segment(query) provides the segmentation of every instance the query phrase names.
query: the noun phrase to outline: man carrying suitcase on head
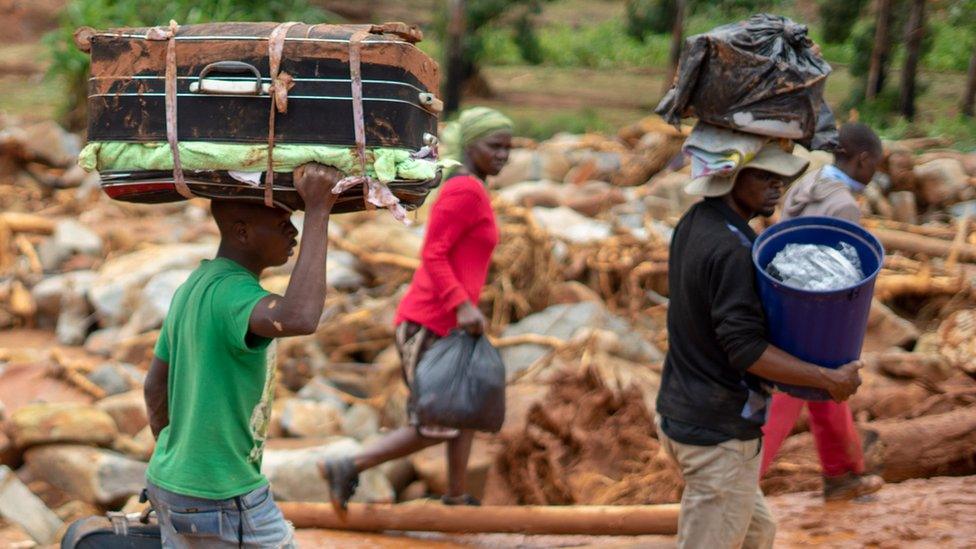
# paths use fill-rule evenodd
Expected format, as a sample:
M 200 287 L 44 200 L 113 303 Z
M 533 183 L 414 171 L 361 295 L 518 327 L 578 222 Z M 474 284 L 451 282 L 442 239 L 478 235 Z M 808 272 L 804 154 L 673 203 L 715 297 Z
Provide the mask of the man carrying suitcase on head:
M 202 262 L 175 294 L 159 338 L 145 385 L 145 395 L 156 446 L 147 471 L 148 493 L 159 520 L 164 548 L 291 547 L 293 530 L 271 498 L 267 480 L 260 471 L 274 388 L 273 338 L 314 333 L 323 309 L 326 286 L 327 230 L 330 212 L 337 198 L 331 191 L 341 175 L 334 169 L 312 163 L 295 170 L 295 185 L 306 205 L 301 248 L 285 296 L 270 294 L 258 284 L 262 270 L 285 263 L 293 252 L 298 234 L 287 211 L 250 203 L 214 200 L 211 207 L 222 238 L 216 258 Z

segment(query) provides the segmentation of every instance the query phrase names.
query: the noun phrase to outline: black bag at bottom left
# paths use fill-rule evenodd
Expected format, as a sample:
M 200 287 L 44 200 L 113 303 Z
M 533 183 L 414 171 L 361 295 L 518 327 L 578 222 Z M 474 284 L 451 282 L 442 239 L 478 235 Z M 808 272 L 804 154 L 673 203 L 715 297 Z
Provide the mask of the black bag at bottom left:
M 105 516 L 95 516 L 83 518 L 71 523 L 61 541 L 61 549 L 161 549 L 161 537 L 159 525 L 152 521 L 142 522 L 140 513 L 127 514 L 119 513 L 110 513 Z

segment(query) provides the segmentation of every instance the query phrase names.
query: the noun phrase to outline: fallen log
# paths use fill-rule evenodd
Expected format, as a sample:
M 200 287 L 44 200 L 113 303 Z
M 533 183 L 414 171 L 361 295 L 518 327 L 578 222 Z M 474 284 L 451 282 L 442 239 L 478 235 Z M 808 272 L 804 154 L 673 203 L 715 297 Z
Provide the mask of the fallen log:
M 878 433 L 882 451 L 882 476 L 889 482 L 898 482 L 912 478 L 925 478 L 942 475 L 967 475 L 976 473 L 976 405 L 941 414 L 929 415 L 907 420 L 888 420 L 870 423 L 870 427 Z
M 875 298 L 882 301 L 887 301 L 899 297 L 909 295 L 920 296 L 953 295 L 957 294 L 968 288 L 968 282 L 961 277 L 951 276 L 933 276 L 929 273 L 909 274 L 883 274 L 877 278 L 874 294 Z
M 348 511 L 341 517 L 329 503 L 279 502 L 284 517 L 298 528 L 321 528 L 363 531 L 427 531 L 461 533 L 508 533 L 566 535 L 676 535 L 680 505 L 675 504 L 636 506 L 484 506 L 479 507 L 447 506 L 437 503 L 379 504 L 349 504 Z
M 0 219 L 13 233 L 34 233 L 48 235 L 54 232 L 56 224 L 55 220 L 50 218 L 34 214 L 14 212 L 5 212 L 0 215 Z
M 888 251 L 896 250 L 914 254 L 921 254 L 931 257 L 937 257 L 948 258 L 953 251 L 957 250 L 957 257 L 959 261 L 968 262 L 976 262 L 976 245 L 960 242 L 956 243 L 942 239 L 910 233 L 903 231 L 880 228 L 875 228 L 871 231 Z
M 935 353 L 921 353 L 897 351 L 891 351 L 872 355 L 864 356 L 864 360 L 871 369 L 893 378 L 909 380 L 919 380 L 930 383 L 937 383 L 943 381 L 949 377 L 953 370 L 944 357 Z

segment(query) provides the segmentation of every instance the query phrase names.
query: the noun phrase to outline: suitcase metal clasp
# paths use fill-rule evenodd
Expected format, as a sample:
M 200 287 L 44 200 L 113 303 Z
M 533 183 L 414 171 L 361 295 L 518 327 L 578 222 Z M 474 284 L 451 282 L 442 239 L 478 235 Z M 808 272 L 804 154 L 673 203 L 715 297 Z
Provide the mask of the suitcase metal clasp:
M 189 91 L 195 93 L 226 95 L 255 95 L 268 94 L 270 89 L 270 83 L 262 83 L 261 75 L 258 69 L 250 64 L 238 61 L 220 61 L 205 66 L 200 73 L 197 81 L 190 84 Z M 246 79 L 236 79 L 232 80 L 206 77 L 212 73 L 229 73 L 233 74 L 250 73 L 254 76 L 254 81 Z
M 436 113 L 442 112 L 444 107 L 443 101 L 438 98 L 432 93 L 421 92 L 418 97 L 420 104 L 430 111 Z

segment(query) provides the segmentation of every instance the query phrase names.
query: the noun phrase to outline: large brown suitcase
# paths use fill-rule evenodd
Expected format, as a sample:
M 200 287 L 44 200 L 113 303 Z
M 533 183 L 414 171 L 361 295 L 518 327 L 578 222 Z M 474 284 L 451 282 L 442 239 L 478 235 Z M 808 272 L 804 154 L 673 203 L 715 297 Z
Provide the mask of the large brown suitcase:
M 368 31 L 361 44 L 363 106 L 367 146 L 422 148 L 424 133 L 436 134 L 438 65 L 412 43 L 420 38 L 403 24 L 369 25 L 293 25 L 286 31 L 279 70 L 291 76 L 295 85 L 287 92 L 287 112 L 275 116 L 275 143 L 355 145 L 349 60 L 350 38 L 359 31 Z M 269 37 L 278 23 L 219 23 L 181 26 L 175 32 L 178 140 L 260 143 L 268 141 L 270 71 L 269 60 Z M 80 32 L 82 46 L 90 48 L 91 64 L 88 105 L 89 141 L 166 141 L 165 84 L 167 40 L 154 38 L 150 28 L 133 28 L 99 32 Z
M 108 142 L 175 142 L 194 141 L 244 144 L 289 144 L 403 148 L 427 155 L 436 134 L 441 101 L 435 96 L 439 79 L 437 64 L 414 45 L 422 37 L 419 31 L 400 22 L 377 25 L 309 25 L 302 23 L 217 23 L 213 24 L 96 31 L 85 27 L 75 32 L 78 46 L 92 55 L 88 103 L 88 140 Z M 266 193 L 235 181 L 224 172 L 201 170 L 179 170 L 186 186 L 175 185 L 176 174 L 150 172 L 130 166 L 112 166 L 102 170 L 102 186 L 115 199 L 149 203 L 177 200 L 190 196 L 260 200 L 278 205 L 291 208 L 302 207 L 288 174 L 262 178 Z M 408 210 L 418 206 L 439 178 L 428 181 L 390 182 L 389 187 Z M 345 191 L 340 209 L 350 211 L 366 208 L 362 183 Z M 359 140 L 356 122 L 361 121 Z M 167 102 L 167 79 L 171 95 Z

